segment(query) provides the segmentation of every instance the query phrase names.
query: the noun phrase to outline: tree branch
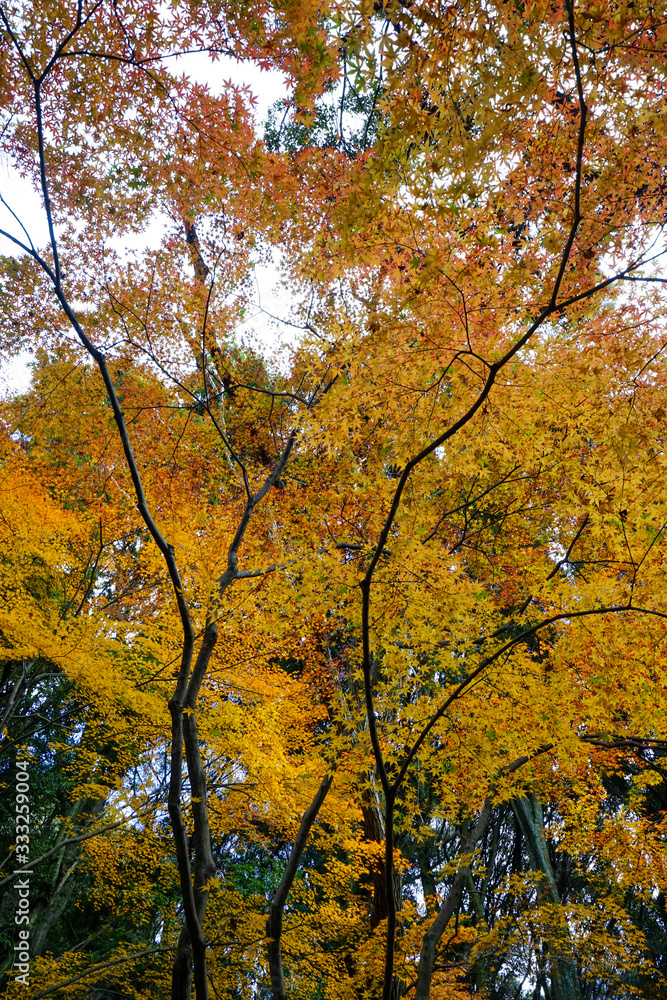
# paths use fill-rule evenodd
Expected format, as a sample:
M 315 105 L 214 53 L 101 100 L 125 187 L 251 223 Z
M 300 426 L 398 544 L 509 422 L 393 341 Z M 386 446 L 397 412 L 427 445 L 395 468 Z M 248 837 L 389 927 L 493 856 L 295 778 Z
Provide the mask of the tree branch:
M 299 863 L 311 829 L 323 802 L 333 782 L 333 774 L 327 773 L 322 781 L 316 794 L 307 810 L 303 814 L 299 829 L 280 883 L 273 896 L 266 925 L 267 943 L 267 953 L 272 989 L 275 1000 L 286 1000 L 286 995 L 280 943 L 284 908 L 288 895 L 298 870 Z

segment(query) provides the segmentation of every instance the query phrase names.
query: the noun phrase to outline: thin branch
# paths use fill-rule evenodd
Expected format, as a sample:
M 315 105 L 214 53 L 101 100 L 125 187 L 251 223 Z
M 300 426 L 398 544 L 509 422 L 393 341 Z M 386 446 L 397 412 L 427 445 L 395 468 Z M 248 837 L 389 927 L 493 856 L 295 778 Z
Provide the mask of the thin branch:
M 102 521 L 100 517 L 99 524 L 99 546 L 91 572 L 88 584 L 77 609 L 75 613 L 75 617 L 79 615 L 94 586 L 100 558 L 104 549 L 102 530 Z
M 4 197 L 0 193 L 0 203 L 2 203 L 18 224 L 27 238 L 30 245 L 28 252 L 34 255 L 36 252 L 34 245 L 29 233 L 21 219 L 14 211 Z
M 2 20 L 14 46 L 17 51 L 31 82 L 35 83 L 35 77 L 31 65 L 20 44 L 16 35 L 13 30 L 5 13 L 4 7 L 0 7 L 0 16 Z
M 568 16 L 569 40 L 575 74 L 579 103 L 579 113 L 580 117 L 576 157 L 573 218 L 569 234 L 562 254 L 560 266 L 552 292 L 550 305 L 555 308 L 564 274 L 582 217 L 581 212 L 581 201 L 582 169 L 587 117 L 587 107 L 584 95 L 576 41 L 574 15 L 573 0 L 564 0 Z
M 33 996 L 32 1000 L 38 1000 L 64 988 L 82 979 L 111 967 L 127 962 L 136 960 L 150 954 L 164 953 L 175 950 L 176 945 L 148 949 L 132 955 L 126 956 L 102 963 L 91 967 L 65 981 L 59 983 L 46 989 L 41 991 Z
M 667 613 L 635 606 L 629 602 L 628 604 L 596 609 L 563 612 L 549 617 L 509 640 L 493 653 L 487 657 L 461 681 L 425 726 L 420 735 L 405 756 L 392 789 L 395 794 L 403 779 L 409 766 L 428 734 L 454 701 L 463 696 L 470 684 L 486 669 L 504 654 L 550 625 L 560 621 L 610 614 L 631 613 L 645 614 L 667 620 Z
M 494 490 L 509 480 L 511 476 L 522 467 L 518 465 L 511 470 L 500 480 L 483 491 L 473 499 L 468 499 L 462 504 L 446 512 L 441 516 L 433 530 L 422 541 L 423 545 L 427 544 L 437 533 L 440 527 L 445 520 L 455 514 L 477 503 Z
M 70 845 L 82 842 L 93 837 L 98 836 L 115 829 L 122 825 L 125 821 L 121 820 L 109 825 L 63 841 L 55 847 L 37 858 L 31 861 L 0 881 L 0 889 L 6 885 L 10 884 L 15 878 L 26 872 L 30 873 L 35 866 L 48 859 Z

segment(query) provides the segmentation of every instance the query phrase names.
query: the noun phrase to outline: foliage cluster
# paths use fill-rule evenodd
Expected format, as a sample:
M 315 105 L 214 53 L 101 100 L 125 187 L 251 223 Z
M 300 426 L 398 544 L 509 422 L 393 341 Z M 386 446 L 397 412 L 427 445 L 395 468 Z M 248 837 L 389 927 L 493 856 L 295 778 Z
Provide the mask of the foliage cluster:
M 662 259 L 667 189 L 667 3 L 638 0 L 335 0 L 172 0 L 0 0 L 1 151 L 40 193 L 51 241 L 38 247 L 21 224 L 21 207 L 3 196 L 11 253 L 0 259 L 0 346 L 6 358 L 32 351 L 32 386 L 0 402 L 0 731 L 2 992 L 12 1000 L 42 997 L 321 1000 L 593 1000 L 667 997 L 667 591 L 665 587 L 667 367 Z M 265 357 L 237 335 L 253 297 L 253 267 L 273 251 L 294 294 L 290 346 L 281 359 Z M 29 761 L 31 778 L 31 985 L 11 972 L 16 841 L 12 808 L 15 760 Z M 249 92 L 227 81 L 210 88 L 179 73 L 177 55 L 248 60 L 284 73 L 290 94 L 257 137 Z M 128 251 L 155 218 L 164 224 L 160 245 Z

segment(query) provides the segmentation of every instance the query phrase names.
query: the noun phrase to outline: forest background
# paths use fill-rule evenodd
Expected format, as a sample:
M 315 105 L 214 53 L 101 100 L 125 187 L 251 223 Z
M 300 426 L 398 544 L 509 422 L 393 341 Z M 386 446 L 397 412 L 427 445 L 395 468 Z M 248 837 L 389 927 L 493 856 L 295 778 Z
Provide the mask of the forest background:
M 31 386 L 2 400 L 0 608 L 3 986 L 7 997 L 269 998 L 462 1000 L 471 997 L 559 1000 L 667 996 L 665 646 L 665 304 L 661 266 L 667 198 L 667 6 L 641 2 L 337 2 L 17 2 L 0 4 L 2 154 L 41 196 L 48 239 L 33 243 L 19 203 L 10 203 L 0 277 L 3 357 L 33 356 Z M 292 344 L 279 361 L 238 337 L 254 294 L 253 267 L 273 253 L 290 288 Z M 248 92 L 230 82 L 212 89 L 181 74 L 176 56 L 234 57 L 281 73 L 288 90 L 258 137 Z M 20 868 L 29 871 L 29 985 L 12 968 Z M 16 773 L 28 773 L 29 835 L 18 818 Z M 167 220 L 158 246 L 142 237 L 155 219 Z

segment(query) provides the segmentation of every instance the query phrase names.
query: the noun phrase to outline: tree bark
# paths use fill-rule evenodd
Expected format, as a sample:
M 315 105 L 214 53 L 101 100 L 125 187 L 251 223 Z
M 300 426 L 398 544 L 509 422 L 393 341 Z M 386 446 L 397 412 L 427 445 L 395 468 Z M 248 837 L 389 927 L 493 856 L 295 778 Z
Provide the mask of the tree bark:
M 203 1000 L 207 998 L 206 965 L 206 942 L 201 928 L 208 898 L 207 885 L 215 870 L 211 847 L 210 828 L 208 817 L 206 777 L 200 750 L 195 710 L 198 693 L 217 639 L 217 626 L 214 622 L 208 625 L 181 705 L 176 695 L 169 705 L 172 716 L 172 753 L 169 810 L 176 841 L 178 865 L 186 915 L 186 920 L 180 936 L 172 970 L 172 1000 L 191 1000 L 193 969 L 197 996 Z M 182 750 L 184 746 L 192 797 L 192 809 L 194 825 L 194 886 L 180 803 L 182 775 Z
M 451 888 L 436 917 L 425 935 L 421 950 L 415 1000 L 429 1000 L 433 971 L 438 943 L 449 921 L 458 908 L 463 888 L 466 882 L 468 866 L 462 866 L 457 873 Z M 470 854 L 474 849 L 486 830 L 492 811 L 491 797 L 487 797 L 476 825 L 466 835 L 463 847 L 463 854 Z
M 387 918 L 389 910 L 387 891 L 386 866 L 384 859 L 380 859 L 378 863 L 372 868 L 373 888 L 373 901 L 370 921 L 372 930 Z M 363 796 L 361 804 L 364 836 L 367 840 L 380 844 L 384 843 L 385 838 L 384 821 L 381 805 L 377 800 L 373 801 L 372 792 L 366 791 Z M 393 895 L 395 908 L 400 909 L 402 897 L 402 880 L 400 874 L 393 872 Z
M 322 781 L 310 805 L 304 814 L 281 881 L 272 899 L 269 915 L 266 925 L 267 941 L 267 953 L 272 990 L 275 1000 L 286 1000 L 286 996 L 280 939 L 281 940 L 283 915 L 286 901 L 298 869 L 299 863 L 311 829 L 323 802 L 333 782 L 333 774 L 328 773 Z
M 545 837 L 542 805 L 534 794 L 512 801 L 513 812 L 522 832 L 533 871 L 539 872 L 543 875 L 538 891 L 538 901 L 547 901 L 556 907 L 561 905 L 560 899 Z M 572 956 L 563 952 L 554 941 L 547 941 L 551 1000 L 581 1000 L 581 989 L 577 968 Z

